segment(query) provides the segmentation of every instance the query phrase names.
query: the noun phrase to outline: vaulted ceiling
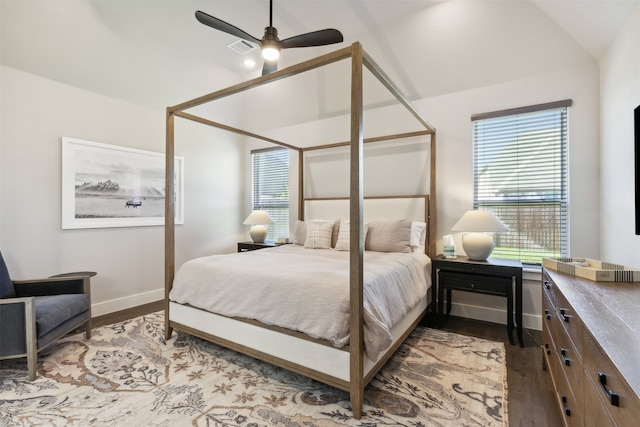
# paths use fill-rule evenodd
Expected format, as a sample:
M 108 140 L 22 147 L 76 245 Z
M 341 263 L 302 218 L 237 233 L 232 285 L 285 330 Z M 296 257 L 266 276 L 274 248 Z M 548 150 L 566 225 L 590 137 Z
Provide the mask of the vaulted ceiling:
M 339 45 L 284 50 L 279 64 L 280 69 L 360 40 L 364 47 L 411 99 L 420 99 L 545 73 L 573 64 L 599 60 L 606 50 L 639 0 L 274 0 L 273 20 L 281 39 L 322 28 L 336 28 L 344 34 L 345 42 Z M 230 23 L 261 39 L 269 18 L 269 2 L 265 0 L 166 1 L 160 0 L 1 0 L 1 60 L 4 65 L 80 88 L 151 108 L 160 109 L 259 75 L 261 64 L 258 49 L 242 55 L 228 48 L 237 38 L 202 25 L 195 20 L 194 11 L 200 10 Z M 337 114 L 341 107 L 332 105 L 331 95 L 323 94 L 314 114 Z M 309 96 L 309 92 L 322 93 L 327 82 L 316 81 L 313 85 L 290 90 L 288 96 Z M 256 116 L 268 106 L 246 103 L 242 106 L 247 114 Z M 293 110 L 288 112 L 291 123 L 309 120 Z M 249 56 L 257 61 L 256 67 L 248 70 L 243 63 Z M 329 72 L 323 78 L 330 81 L 334 76 Z M 270 97 L 274 103 L 282 93 Z

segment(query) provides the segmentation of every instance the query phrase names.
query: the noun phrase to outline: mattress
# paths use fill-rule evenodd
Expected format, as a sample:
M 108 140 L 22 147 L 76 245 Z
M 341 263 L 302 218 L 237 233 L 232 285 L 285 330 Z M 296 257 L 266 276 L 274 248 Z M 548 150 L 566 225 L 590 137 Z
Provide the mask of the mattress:
M 203 257 L 187 261 L 176 273 L 169 299 L 177 303 L 189 305 L 225 316 L 254 319 L 264 323 L 302 332 L 314 338 L 327 340 L 339 348 L 349 343 L 349 252 L 330 249 L 307 249 L 302 246 L 290 244 L 256 251 Z M 430 284 L 431 260 L 423 253 L 389 253 L 365 251 L 363 276 L 364 340 L 366 353 L 374 361 L 393 339 L 389 330 L 427 295 Z

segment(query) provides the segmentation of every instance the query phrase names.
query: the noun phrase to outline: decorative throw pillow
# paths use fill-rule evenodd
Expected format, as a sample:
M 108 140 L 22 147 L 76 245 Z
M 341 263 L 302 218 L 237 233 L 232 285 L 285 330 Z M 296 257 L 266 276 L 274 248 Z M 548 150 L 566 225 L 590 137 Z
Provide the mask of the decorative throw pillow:
M 411 225 L 410 247 L 412 252 L 418 252 L 423 253 L 425 252 L 426 234 L 426 223 L 422 222 L 413 221 Z
M 335 248 L 337 242 L 341 220 L 334 220 L 334 225 L 332 230 L 331 245 L 332 248 Z
M 334 221 L 326 222 L 310 221 L 306 223 L 306 236 L 304 246 L 305 248 L 318 249 L 327 249 L 331 248 L 331 238 Z
M 8 298 L 16 296 L 14 287 L 13 283 L 10 278 L 5 262 L 0 251 L 0 298 Z
M 370 222 L 366 241 L 365 249 L 368 250 L 382 252 L 398 252 L 407 253 L 411 252 L 410 242 L 411 220 L 386 221 L 382 221 Z
M 337 240 L 335 245 L 335 249 L 341 251 L 350 251 L 350 220 L 341 220 Z M 363 235 L 366 242 L 366 238 L 369 224 L 364 222 L 363 227 Z
M 293 243 L 295 244 L 304 246 L 304 245 L 306 238 L 306 226 L 305 222 L 297 219 L 294 228 L 294 238 Z

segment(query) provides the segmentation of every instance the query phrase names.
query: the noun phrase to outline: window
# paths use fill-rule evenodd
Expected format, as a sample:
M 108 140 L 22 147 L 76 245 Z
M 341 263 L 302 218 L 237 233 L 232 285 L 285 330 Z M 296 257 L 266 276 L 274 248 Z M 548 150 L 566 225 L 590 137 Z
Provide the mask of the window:
M 571 105 L 571 100 L 472 116 L 473 126 L 474 188 L 474 208 L 491 211 L 509 227 L 509 231 L 495 234 L 496 244 L 492 257 L 519 259 L 528 264 L 541 264 L 543 257 L 567 257 L 568 226 L 567 221 L 568 214 L 567 157 L 568 138 L 567 131 L 567 107 Z
M 269 225 L 267 240 L 275 240 L 279 237 L 289 237 L 289 149 L 276 149 L 258 150 L 252 151 L 253 191 L 253 210 L 266 210 L 276 224 Z

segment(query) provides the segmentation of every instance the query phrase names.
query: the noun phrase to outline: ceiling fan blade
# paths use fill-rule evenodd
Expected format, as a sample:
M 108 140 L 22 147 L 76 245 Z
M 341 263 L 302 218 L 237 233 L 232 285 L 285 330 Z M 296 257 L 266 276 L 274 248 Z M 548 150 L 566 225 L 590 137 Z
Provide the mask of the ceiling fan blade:
M 299 35 L 285 39 L 281 41 L 281 48 L 284 49 L 288 48 L 307 47 L 328 45 L 331 44 L 343 42 L 343 36 L 341 32 L 335 29 L 324 29 Z
M 201 23 L 208 26 L 220 31 L 224 32 L 248 41 L 253 42 L 261 46 L 261 40 L 254 37 L 242 30 L 226 22 L 205 13 L 201 11 L 196 11 L 195 15 L 197 20 Z
M 276 60 L 268 61 L 270 60 L 265 60 L 263 65 L 262 74 L 263 76 L 267 74 L 271 73 L 277 70 L 277 62 Z

